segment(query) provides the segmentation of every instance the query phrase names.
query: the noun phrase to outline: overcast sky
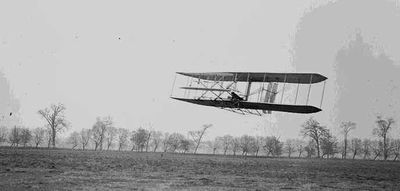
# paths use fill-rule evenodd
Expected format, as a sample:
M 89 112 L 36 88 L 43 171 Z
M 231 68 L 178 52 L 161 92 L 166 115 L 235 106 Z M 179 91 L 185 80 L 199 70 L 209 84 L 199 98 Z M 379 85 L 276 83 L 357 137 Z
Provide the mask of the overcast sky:
M 72 125 L 69 131 L 91 128 L 97 116 L 112 116 L 117 127 L 133 129 L 152 123 L 154 129 L 172 132 L 184 132 L 200 128 L 202 124 L 214 124 L 209 133 L 210 138 L 228 133 L 236 136 L 244 134 L 271 134 L 283 137 L 298 137 L 301 125 L 310 115 L 276 113 L 262 117 L 240 115 L 214 108 L 204 107 L 176 101 L 169 99 L 172 84 L 176 71 L 197 72 L 225 71 L 284 72 L 318 72 L 329 78 L 324 111 L 314 116 L 333 129 L 339 120 L 352 120 L 339 115 L 350 101 L 339 101 L 343 88 L 357 92 L 356 85 L 346 87 L 342 85 L 339 76 L 354 76 L 342 72 L 350 68 L 340 70 L 341 64 L 355 59 L 350 52 L 358 46 L 348 46 L 359 43 L 358 48 L 371 46 L 371 58 L 362 54 L 357 56 L 368 59 L 373 65 L 378 62 L 384 62 L 386 71 L 397 71 L 399 64 L 399 13 L 396 2 L 380 0 L 366 0 L 365 6 L 356 0 L 327 2 L 307 0 L 253 1 L 185 1 L 55 1 L 0 1 L 0 68 L 9 82 L 13 92 L 20 103 L 20 115 L 25 126 L 34 127 L 45 124 L 36 112 L 54 103 L 63 103 L 67 108 L 66 114 Z M 369 136 L 373 125 L 356 130 L 359 136 Z M 392 73 L 383 83 L 400 80 L 396 72 Z M 354 118 L 357 123 L 371 124 L 374 120 L 362 121 L 364 114 Z M 378 55 L 376 50 L 389 59 L 385 61 L 373 61 Z M 395 89 L 389 98 L 400 97 L 399 92 Z M 380 72 L 374 80 L 378 81 L 385 74 Z M 356 100 L 360 95 L 346 96 Z M 399 108 L 399 104 L 392 106 L 396 112 Z M 360 14 L 349 21 L 345 18 L 352 18 L 355 13 Z M 367 100 L 357 104 L 371 103 Z M 357 41 L 357 34 L 363 37 Z M 389 111 L 382 107 L 383 113 Z M 384 12 L 383 18 L 377 17 Z M 375 72 L 373 67 L 368 72 Z M 385 26 L 382 21 L 389 22 Z

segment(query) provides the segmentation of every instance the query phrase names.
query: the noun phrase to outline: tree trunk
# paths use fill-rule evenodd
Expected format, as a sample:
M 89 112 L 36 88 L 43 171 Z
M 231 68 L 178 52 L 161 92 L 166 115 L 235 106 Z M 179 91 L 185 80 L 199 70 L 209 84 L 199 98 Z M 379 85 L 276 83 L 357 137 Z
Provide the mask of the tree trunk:
M 50 148 L 51 144 L 51 139 L 53 138 L 49 137 L 48 142 L 48 148 Z M 50 135 L 49 134 L 49 136 L 50 136 Z
M 317 155 L 319 159 L 320 157 L 320 149 L 319 142 L 317 139 L 316 141 Z
M 52 145 L 54 149 L 56 144 L 55 142 L 56 136 L 56 131 L 55 127 L 53 128 L 52 129 Z
M 384 146 L 383 151 L 384 153 L 383 152 L 384 158 L 384 160 L 387 160 L 388 155 L 386 141 L 386 134 L 384 134 L 383 139 L 384 143 L 383 147 Z
M 347 137 L 345 134 L 344 147 L 344 152 L 342 153 L 344 153 L 342 158 L 346 159 L 347 157 Z
M 196 147 L 195 148 L 194 153 L 195 155 L 199 146 L 199 143 L 196 143 Z
M 148 152 L 148 149 L 151 136 L 151 132 L 149 132 L 149 134 L 147 138 L 146 145 L 146 152 Z

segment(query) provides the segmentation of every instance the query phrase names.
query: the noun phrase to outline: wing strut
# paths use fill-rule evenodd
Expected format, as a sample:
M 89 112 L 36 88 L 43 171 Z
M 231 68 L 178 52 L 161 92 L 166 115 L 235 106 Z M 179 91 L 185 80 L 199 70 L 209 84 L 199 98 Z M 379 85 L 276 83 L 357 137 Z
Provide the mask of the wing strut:
M 312 84 L 312 79 L 313 75 L 311 73 L 309 86 L 307 98 L 306 105 L 308 105 L 310 93 Z
M 281 99 L 280 103 L 282 104 L 283 100 L 283 98 L 285 90 L 286 82 L 287 78 L 287 74 L 285 74 L 284 79 L 284 83 L 282 93 Z
M 323 90 L 321 99 L 320 108 L 322 108 L 323 100 L 325 91 L 326 81 L 324 81 Z
M 296 105 L 298 96 L 300 83 L 297 84 L 297 89 L 296 93 L 295 102 L 294 104 Z

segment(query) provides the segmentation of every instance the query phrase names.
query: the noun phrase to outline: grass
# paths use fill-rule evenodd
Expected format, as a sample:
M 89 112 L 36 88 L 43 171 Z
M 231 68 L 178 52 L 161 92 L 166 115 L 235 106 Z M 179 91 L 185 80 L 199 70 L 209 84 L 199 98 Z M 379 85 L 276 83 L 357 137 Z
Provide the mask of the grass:
M 0 190 L 122 190 L 222 190 L 246 190 L 250 189 L 257 190 L 341 190 L 345 189 L 368 190 L 398 190 L 400 185 L 400 162 L 384 161 L 348 160 L 299 159 L 277 158 L 264 158 L 204 155 L 161 153 L 147 153 L 108 151 L 76 151 L 64 149 L 49 150 L 45 149 L 14 149 L 3 146 L 0 151 Z

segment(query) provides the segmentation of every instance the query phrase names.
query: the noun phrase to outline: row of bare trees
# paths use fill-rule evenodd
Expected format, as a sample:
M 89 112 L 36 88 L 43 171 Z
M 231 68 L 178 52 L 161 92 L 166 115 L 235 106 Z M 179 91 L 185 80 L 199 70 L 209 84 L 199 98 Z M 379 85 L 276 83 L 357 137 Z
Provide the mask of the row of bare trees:
M 198 131 L 193 131 L 189 132 L 191 139 L 179 133 L 173 133 L 171 134 L 143 128 L 142 127 L 132 131 L 124 128 L 115 128 L 111 117 L 105 117 L 101 118 L 99 117 L 91 129 L 83 129 L 79 132 L 72 132 L 68 138 L 68 142 L 71 146 L 74 149 L 79 147 L 84 150 L 88 148 L 91 144 L 93 150 L 104 150 L 115 149 L 120 151 L 123 150 L 133 150 L 141 152 L 147 152 L 151 151 L 155 152 L 163 149 L 164 153 L 168 151 L 173 152 L 179 151 L 185 153 L 189 151 L 193 145 L 196 151 L 199 146 L 206 131 L 211 125 L 205 125 L 204 128 Z
M 307 128 L 303 128 L 302 132 L 306 137 L 311 135 L 316 139 L 309 139 L 309 142 L 302 139 L 288 139 L 284 141 L 280 141 L 279 137 L 273 136 L 254 136 L 244 135 L 239 137 L 235 137 L 228 135 L 217 137 L 213 140 L 209 141 L 203 141 L 197 136 L 192 136 L 193 132 L 189 132 L 187 136 L 177 133 L 163 133 L 159 131 L 149 130 L 142 128 L 132 131 L 122 128 L 114 128 L 111 117 L 106 117 L 102 118 L 98 118 L 91 129 L 83 129 L 78 132 L 72 132 L 68 138 L 67 141 L 73 149 L 116 150 L 133 150 L 141 152 L 177 152 L 186 153 L 191 152 L 195 153 L 200 149 L 202 153 L 208 153 L 228 155 L 240 155 L 269 156 L 278 157 L 282 156 L 291 157 L 318 157 L 318 147 L 320 150 L 320 157 L 328 158 L 334 156 L 339 156 L 350 155 L 352 159 L 358 158 L 363 159 L 376 159 L 378 158 L 387 159 L 390 155 L 394 161 L 398 159 L 400 152 L 400 139 L 390 139 L 387 143 L 387 154 L 385 158 L 384 144 L 381 140 L 376 140 L 353 138 L 347 140 L 347 147 L 344 141 L 340 142 L 335 138 L 334 139 L 328 130 L 320 127 L 313 134 L 305 133 Z M 52 136 L 48 129 L 38 128 L 31 130 L 24 128 L 15 127 L 9 130 L 9 134 L 5 133 L 3 126 L 0 135 L 2 142 L 7 141 L 13 146 L 24 146 L 29 145 L 37 147 L 41 145 L 46 145 L 50 148 L 52 141 Z M 206 134 L 206 130 L 212 125 L 206 125 L 197 131 L 203 138 Z M 313 119 L 306 122 L 304 126 L 316 126 L 317 122 Z M 321 146 L 317 146 L 317 139 L 319 144 Z
M 0 144 L 9 143 L 11 147 L 12 146 L 25 146 L 23 147 L 30 146 L 35 146 L 36 148 L 43 145 L 47 139 L 47 147 L 50 147 L 52 138 L 51 131 L 45 128 L 37 127 L 39 128 L 29 129 L 30 128 L 16 126 L 10 129 L 4 126 L 3 126 L 1 127 L 0 128 Z
M 378 116 L 376 120 L 376 126 L 372 133 L 377 139 L 369 139 L 349 138 L 352 130 L 356 129 L 357 124 L 350 121 L 342 123 L 339 128 L 344 140 L 338 140 L 326 126 L 321 125 L 317 120 L 312 117 L 303 124 L 300 133 L 302 139 L 289 139 L 282 141 L 277 136 L 255 136 L 245 135 L 238 137 L 228 135 L 217 137 L 213 140 L 203 141 L 207 131 L 213 125 L 207 124 L 198 130 L 190 131 L 185 135 L 178 133 L 169 133 L 153 130 L 151 124 L 149 128 L 139 128 L 133 131 L 123 128 L 116 128 L 111 116 L 97 118 L 92 128 L 73 132 L 67 137 L 67 142 L 73 149 L 116 150 L 133 150 L 141 152 L 158 151 L 169 152 L 196 153 L 200 150 L 204 153 L 242 155 L 286 156 L 328 158 L 341 156 L 345 160 L 350 154 L 351 158 L 375 159 L 379 158 L 386 160 L 391 157 L 395 160 L 399 159 L 400 149 L 400 139 L 395 139 L 389 135 L 395 124 L 394 118 L 385 118 Z M 61 103 L 39 111 L 39 115 L 45 120 L 46 126 L 33 129 L 14 127 L 10 129 L 6 127 L 0 127 L 0 144 L 8 143 L 12 146 L 25 146 L 29 145 L 37 147 L 43 145 L 55 147 L 57 135 L 69 126 L 64 114 L 66 108 Z
M 196 154 L 200 148 L 203 153 L 211 153 L 218 154 L 222 149 L 224 154 L 231 154 L 235 155 L 241 153 L 241 155 L 257 155 L 262 149 L 269 156 L 280 156 L 283 151 L 283 144 L 278 137 L 273 136 L 263 137 L 259 136 L 255 137 L 247 135 L 239 137 L 235 137 L 228 135 L 217 137 L 212 141 L 203 141 L 207 130 L 213 125 L 207 124 L 198 130 L 188 132 L 186 136 L 180 133 L 169 133 L 141 128 L 132 131 L 122 128 L 117 129 L 113 127 L 113 123 L 110 117 L 98 118 L 92 129 L 83 129 L 79 132 L 72 132 L 68 138 L 68 142 L 73 149 L 79 148 L 85 150 L 90 144 L 92 149 L 97 150 L 106 150 L 102 145 L 106 145 L 106 149 L 139 151 L 140 152 L 177 152 L 186 153 L 191 152 Z
M 216 137 L 213 144 L 212 143 L 213 149 L 213 153 L 217 153 L 218 150 L 221 150 L 224 155 L 229 154 L 237 155 L 238 153 L 242 155 L 251 155 L 258 156 L 260 152 L 264 152 L 268 156 L 281 156 L 283 151 L 283 144 L 278 137 L 274 136 L 266 136 L 268 137 L 256 136 L 245 135 L 238 137 L 234 137 L 230 135 L 224 135 L 226 136 Z

